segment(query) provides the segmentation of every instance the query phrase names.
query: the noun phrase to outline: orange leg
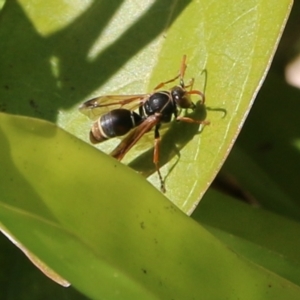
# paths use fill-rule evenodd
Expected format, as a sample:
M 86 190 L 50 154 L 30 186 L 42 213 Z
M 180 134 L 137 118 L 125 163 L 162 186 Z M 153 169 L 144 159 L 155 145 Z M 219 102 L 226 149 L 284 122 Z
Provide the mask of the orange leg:
M 205 95 L 201 92 L 198 90 L 190 90 L 190 91 L 186 93 L 191 94 L 196 94 L 200 96 L 201 96 L 202 100 L 202 104 L 206 103 L 205 102 Z
M 177 75 L 177 76 L 172 79 L 161 83 L 157 85 L 154 89 L 155 90 L 157 90 L 161 88 L 167 84 L 172 82 L 179 78 L 180 76 L 180 74 Z
M 185 85 L 184 88 L 187 89 L 185 88 L 190 88 L 190 90 L 192 90 L 194 82 L 194 78 L 191 78 L 189 83 L 187 84 L 189 85 Z
M 160 183 L 161 184 L 160 188 L 162 193 L 165 193 L 166 191 L 164 183 L 162 176 L 160 172 L 159 161 L 159 155 L 160 141 L 160 137 L 159 139 L 155 139 L 154 148 L 154 152 L 153 161 L 155 165 L 156 170 L 159 177 Z
M 180 76 L 182 80 L 183 78 L 185 73 L 186 67 L 187 69 L 186 60 L 186 55 L 183 55 L 183 56 L 180 69 Z
M 176 119 L 176 120 L 185 122 L 190 123 L 194 123 L 199 124 L 208 125 L 211 123 L 208 121 L 201 121 L 197 120 L 187 117 L 178 116 Z
M 187 65 L 186 67 L 186 55 L 184 55 L 181 63 L 180 70 L 178 75 L 172 79 L 161 83 L 157 85 L 154 89 L 154 91 L 159 89 L 166 85 L 167 84 L 173 82 L 177 79 L 180 78 L 180 84 L 183 88 L 184 86 L 183 78 L 184 76 Z
M 161 192 L 165 193 L 166 191 L 164 183 L 162 176 L 160 172 L 159 161 L 159 156 L 160 140 L 159 129 L 160 125 L 158 124 L 155 128 L 155 134 L 154 147 L 153 162 L 155 165 L 156 170 L 158 174 L 161 185 L 160 187 L 161 191 Z

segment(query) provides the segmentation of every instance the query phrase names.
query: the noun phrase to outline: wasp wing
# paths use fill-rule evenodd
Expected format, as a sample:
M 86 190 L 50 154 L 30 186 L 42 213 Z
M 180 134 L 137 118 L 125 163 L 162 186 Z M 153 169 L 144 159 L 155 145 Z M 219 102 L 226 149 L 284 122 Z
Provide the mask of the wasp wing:
M 93 120 L 97 118 L 104 113 L 108 111 L 113 109 L 122 107 L 126 108 L 130 110 L 134 110 L 143 104 L 145 100 L 149 98 L 150 94 L 136 94 L 134 95 L 109 95 L 97 97 L 89 100 L 85 102 L 79 106 L 79 111 L 84 114 L 88 116 L 89 118 Z
M 119 144 L 110 154 L 110 155 L 119 160 L 121 160 L 132 147 L 140 140 L 143 135 L 149 131 L 156 125 L 160 122 L 160 120 L 157 116 L 153 115 L 151 115 L 143 122 L 137 127 L 128 134 Z

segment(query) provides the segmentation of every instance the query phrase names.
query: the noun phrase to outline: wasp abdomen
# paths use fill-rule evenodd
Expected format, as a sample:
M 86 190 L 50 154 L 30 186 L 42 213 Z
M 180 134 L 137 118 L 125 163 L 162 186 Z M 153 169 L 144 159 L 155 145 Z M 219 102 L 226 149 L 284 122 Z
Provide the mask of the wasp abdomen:
M 90 139 L 92 143 L 99 143 L 108 139 L 118 136 L 122 136 L 129 132 L 132 129 L 141 123 L 143 119 L 140 115 L 131 110 L 125 109 L 119 108 L 121 109 L 115 109 L 101 116 L 93 125 L 90 132 Z

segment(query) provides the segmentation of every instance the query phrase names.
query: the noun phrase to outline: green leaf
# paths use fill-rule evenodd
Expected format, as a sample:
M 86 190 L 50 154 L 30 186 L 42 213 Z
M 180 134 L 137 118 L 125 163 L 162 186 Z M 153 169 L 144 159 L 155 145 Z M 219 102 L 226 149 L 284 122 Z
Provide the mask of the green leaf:
M 210 190 L 204 197 L 197 209 L 191 216 L 202 224 L 217 237 L 232 249 L 250 260 L 300 286 L 300 262 L 298 250 L 300 246 L 299 232 L 300 228 L 299 222 L 285 218 L 281 216 L 267 211 L 261 208 L 251 206 L 222 195 L 217 192 Z
M 0 248 L 1 246 L 0 259 L 1 266 L 0 273 L 0 298 L 8 300 L 13 299 L 35 300 L 46 299 L 86 300 L 88 298 L 84 296 L 73 287 L 65 288 L 50 280 L 45 276 L 28 260 L 24 254 L 11 243 L 4 235 L 0 234 Z
M 204 294 L 206 299 L 234 298 L 253 299 L 260 297 L 264 299 L 298 299 L 300 292 L 299 287 L 239 257 L 183 213 L 139 176 L 131 170 L 134 181 L 128 184 L 125 180 L 128 172 L 126 167 L 115 163 L 114 158 L 109 158 L 48 122 L 28 118 L 0 114 L 1 134 L 2 146 L 0 150 L 1 166 L 6 175 L 0 182 L 0 218 L 2 223 L 25 245 L 48 265 L 63 276 L 81 291 L 92 299 L 173 299 L 200 299 Z M 107 175 L 103 180 L 97 181 L 99 166 L 106 169 Z M 74 174 L 65 177 L 65 172 L 73 165 Z M 139 188 L 132 194 L 130 189 L 137 184 Z M 23 147 L 9 147 L 18 143 Z M 124 195 L 119 198 L 119 190 Z M 115 181 L 108 180 L 115 176 Z
M 300 220 L 299 186 L 299 179 L 298 181 L 300 159 L 299 152 L 299 129 L 300 125 L 299 116 L 299 90 L 291 87 L 284 82 L 281 74 L 277 74 L 273 69 L 269 74 L 259 94 L 252 111 L 234 148 L 224 166 L 224 171 L 230 173 L 238 179 L 239 183 L 254 196 L 264 208 L 297 220 Z
M 66 130 L 87 141 L 90 122 L 77 112 L 77 105 L 87 99 L 100 94 L 149 92 L 160 82 L 170 79 L 177 74 L 182 55 L 186 54 L 188 58 L 187 79 L 195 77 L 195 88 L 205 91 L 208 109 L 207 117 L 212 123 L 199 134 L 199 127 L 188 124 L 172 124 L 162 139 L 161 163 L 163 176 L 166 180 L 167 197 L 185 212 L 191 212 L 207 188 L 226 157 L 240 129 L 269 65 L 290 7 L 290 1 L 286 0 L 279 3 L 273 0 L 236 2 L 186 1 L 174 2 L 170 5 L 160 2 L 145 1 L 138 6 L 130 1 L 120 2 L 76 2 L 66 4 L 55 0 L 45 2 L 36 0 L 15 2 L 10 0 L 3 9 L 0 27 L 0 39 L 7 41 L 0 55 L 1 68 L 6 75 L 1 81 L 0 106 L 3 111 L 44 118 L 56 122 Z M 128 155 L 124 162 L 148 178 L 159 189 L 159 183 L 152 162 L 152 136 L 147 136 Z M 98 147 L 108 153 L 119 142 L 115 140 Z M 206 114 L 202 109 L 191 115 L 195 118 L 203 118 Z

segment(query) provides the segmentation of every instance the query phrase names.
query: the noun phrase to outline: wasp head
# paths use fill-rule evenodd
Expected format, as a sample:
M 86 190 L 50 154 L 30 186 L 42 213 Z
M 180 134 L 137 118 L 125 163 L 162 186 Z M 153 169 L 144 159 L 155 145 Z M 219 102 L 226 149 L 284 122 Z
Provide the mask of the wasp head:
M 190 108 L 191 109 L 195 109 L 196 106 L 195 105 L 192 101 L 190 96 L 186 90 L 182 87 L 180 86 L 176 86 L 172 88 L 171 91 L 172 98 L 175 102 L 180 108 L 186 109 Z

